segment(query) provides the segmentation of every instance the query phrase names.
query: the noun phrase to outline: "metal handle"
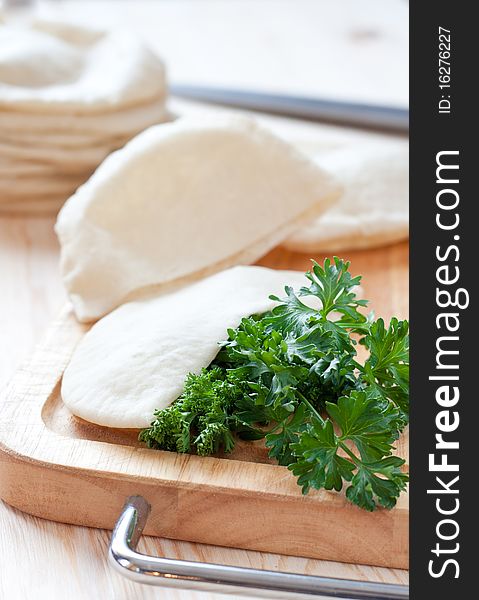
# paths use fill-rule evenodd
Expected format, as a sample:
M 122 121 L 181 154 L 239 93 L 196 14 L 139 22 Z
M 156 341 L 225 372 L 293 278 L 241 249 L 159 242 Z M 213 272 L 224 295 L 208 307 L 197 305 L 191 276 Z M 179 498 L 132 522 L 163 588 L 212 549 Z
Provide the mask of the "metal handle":
M 151 507 L 141 495 L 128 498 L 113 532 L 109 549 L 109 558 L 114 567 L 125 576 L 137 582 L 167 587 L 232 594 L 236 596 L 251 595 L 275 599 L 285 598 L 294 599 L 302 599 L 314 596 L 355 600 L 403 600 L 409 598 L 409 586 L 402 585 L 328 578 L 229 566 L 148 556 L 136 551 L 136 547 L 146 523 Z
M 249 90 L 220 88 L 208 86 L 172 84 L 170 88 L 171 94 L 179 97 L 217 104 L 316 121 L 320 121 L 365 128 L 387 130 L 403 133 L 407 133 L 409 129 L 409 113 L 408 109 L 390 106 L 373 105 L 320 98 L 273 94 Z

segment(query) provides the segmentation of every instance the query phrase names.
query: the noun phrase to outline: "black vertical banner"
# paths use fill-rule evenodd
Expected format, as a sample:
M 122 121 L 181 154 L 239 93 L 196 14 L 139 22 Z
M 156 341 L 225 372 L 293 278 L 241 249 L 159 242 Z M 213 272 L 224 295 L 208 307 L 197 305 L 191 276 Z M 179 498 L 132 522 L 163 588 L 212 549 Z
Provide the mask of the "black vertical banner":
M 421 600 L 426 597 L 435 600 L 479 597 L 472 564 L 478 561 L 474 543 L 479 535 L 478 510 L 479 469 L 473 466 L 479 459 L 479 424 L 477 407 L 479 403 L 479 321 L 476 316 L 477 303 L 473 289 L 478 289 L 479 237 L 478 216 L 479 191 L 476 141 L 479 133 L 476 92 L 477 87 L 476 62 L 479 54 L 477 24 L 472 15 L 473 3 L 438 1 L 429 3 L 411 3 L 410 36 L 411 162 L 410 166 L 411 238 L 411 461 L 411 543 L 411 598 Z

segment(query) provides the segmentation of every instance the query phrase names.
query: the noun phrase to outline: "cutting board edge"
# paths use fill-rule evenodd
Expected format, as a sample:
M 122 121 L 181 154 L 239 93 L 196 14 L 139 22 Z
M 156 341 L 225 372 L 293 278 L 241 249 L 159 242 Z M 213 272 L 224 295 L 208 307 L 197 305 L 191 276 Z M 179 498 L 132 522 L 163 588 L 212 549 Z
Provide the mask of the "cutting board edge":
M 221 459 L 190 456 L 178 457 L 172 453 L 166 453 L 175 468 L 168 476 L 150 478 L 126 471 L 115 472 L 111 444 L 69 439 L 46 429 L 41 417 L 42 407 L 59 382 L 70 355 L 84 331 L 65 309 L 30 361 L 20 370 L 3 395 L 6 409 L 0 412 L 0 494 L 6 502 L 26 512 L 48 519 L 102 528 L 112 528 L 127 495 L 143 493 L 154 507 L 147 533 L 184 540 L 315 558 L 407 569 L 408 539 L 407 496 L 403 495 L 395 510 L 368 513 L 353 506 L 338 495 L 330 492 L 320 492 L 309 497 L 302 497 L 294 481 L 283 479 L 281 467 Z M 63 453 L 77 458 L 75 450 L 88 445 L 96 446 L 102 459 L 94 468 L 78 463 L 75 467 L 55 462 L 55 457 Z M 241 481 L 228 487 L 212 480 L 190 482 L 190 486 L 184 486 L 185 464 L 193 475 L 197 466 L 204 470 L 223 471 L 222 482 L 234 471 Z M 278 532 L 279 515 L 284 514 L 283 528 L 293 535 L 299 503 L 301 506 L 301 521 L 316 522 L 321 515 L 320 527 L 303 527 L 297 539 L 282 539 Z M 131 460 L 132 455 L 155 454 L 152 450 L 115 446 L 118 467 Z M 25 394 L 24 404 L 30 407 L 26 423 L 17 423 L 17 431 L 10 430 L 11 418 L 19 418 L 18 398 Z M 242 478 L 255 473 L 262 476 L 252 480 L 260 489 L 241 489 Z M 35 442 L 25 433 L 25 424 L 40 438 Z M 164 514 L 176 514 L 176 522 L 165 523 Z M 345 537 L 337 549 L 338 531 L 342 527 Z M 223 528 L 210 527 L 218 518 L 222 518 Z M 209 508 L 199 512 L 192 499 Z M 101 514 L 92 513 L 92 502 L 95 497 L 95 510 L 102 506 Z M 46 439 L 49 443 L 48 452 L 44 452 Z M 295 492 L 287 493 L 291 483 Z M 238 523 L 238 506 L 242 516 Z M 234 525 L 225 532 L 226 524 Z M 250 526 L 245 528 L 244 518 Z
M 297 499 L 275 495 L 270 496 L 249 494 L 238 496 L 235 490 L 222 490 L 215 493 L 207 486 L 198 486 L 190 491 L 155 482 L 128 478 L 116 479 L 113 488 L 100 472 L 79 472 L 72 468 L 47 469 L 40 461 L 31 460 L 11 452 L 3 446 L 0 450 L 0 497 L 12 507 L 37 517 L 58 522 L 112 530 L 126 499 L 131 495 L 142 495 L 152 505 L 152 512 L 144 534 L 174 539 L 317 559 L 408 570 L 408 530 L 409 514 L 407 509 L 369 513 L 350 505 L 345 512 L 343 507 L 328 503 L 302 503 L 301 521 L 297 519 Z M 212 523 L 222 522 L 226 527 L 211 527 Z M 370 537 L 363 536 L 366 527 Z

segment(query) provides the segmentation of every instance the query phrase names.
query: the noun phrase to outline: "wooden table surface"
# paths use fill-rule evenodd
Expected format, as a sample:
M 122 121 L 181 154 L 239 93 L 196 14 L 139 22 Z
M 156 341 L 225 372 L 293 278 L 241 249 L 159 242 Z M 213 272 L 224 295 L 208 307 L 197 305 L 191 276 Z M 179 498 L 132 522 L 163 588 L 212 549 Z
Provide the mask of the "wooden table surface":
M 181 2 L 121 2 L 122 10 L 112 9 L 112 2 L 64 2 L 56 9 L 64 15 L 89 21 L 127 24 L 145 36 L 167 58 L 173 80 L 232 85 L 345 97 L 354 89 L 355 99 L 406 105 L 407 99 L 407 4 L 401 0 L 333 3 L 325 1 L 303 0 L 293 3 L 297 12 L 291 12 L 292 3 L 283 1 L 229 2 L 185 0 Z M 105 560 L 110 532 L 48 522 L 22 513 L 0 502 L 0 599 L 46 598 L 140 600 L 156 599 L 220 600 L 227 597 L 213 594 L 162 590 L 129 582 L 112 571 Z M 58 272 L 58 246 L 53 230 L 54 217 L 36 218 L 0 217 L 0 387 L 5 384 L 66 300 Z M 140 544 L 143 551 L 172 557 L 330 576 L 407 583 L 407 572 L 296 558 L 145 537 Z M 407 296 L 408 251 L 406 242 L 374 251 L 349 253 L 354 273 L 363 273 L 365 293 L 379 313 L 404 317 L 408 315 Z M 307 257 L 276 250 L 268 258 L 268 262 L 303 268 Z M 335 70 L 323 67 L 339 56 L 342 76 L 335 75 Z M 265 44 L 275 52 L 255 52 L 253 48 L 264 50 Z M 193 65 L 190 57 L 194 48 L 197 60 Z M 323 69 L 321 78 L 317 76 L 318 65 Z M 218 52 L 221 43 L 225 52 Z

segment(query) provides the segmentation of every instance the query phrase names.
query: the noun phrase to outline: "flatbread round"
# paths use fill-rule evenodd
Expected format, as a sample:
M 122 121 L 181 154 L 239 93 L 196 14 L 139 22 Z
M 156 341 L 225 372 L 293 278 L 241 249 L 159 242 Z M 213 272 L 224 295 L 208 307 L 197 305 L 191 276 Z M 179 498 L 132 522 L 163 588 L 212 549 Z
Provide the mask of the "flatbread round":
M 110 136 L 106 134 L 73 132 L 69 133 L 63 132 L 44 132 L 40 133 L 22 132 L 13 132 L 2 130 L 0 133 L 0 143 L 17 145 L 21 144 L 36 147 L 48 147 L 61 148 L 68 152 L 72 148 L 82 148 L 100 144 L 106 144 L 113 145 L 119 141 L 124 141 L 124 136 Z
M 88 147 L 66 148 L 47 146 L 37 146 L 7 143 L 0 142 L 0 156 L 13 160 L 18 159 L 24 161 L 41 162 L 49 164 L 62 165 L 71 165 L 80 166 L 84 169 L 89 167 L 98 165 L 112 151 L 122 146 L 125 140 L 122 140 L 112 144 L 110 141 L 96 145 L 92 145 Z
M 282 244 L 293 251 L 313 253 L 332 251 L 336 252 L 358 248 L 368 248 L 407 239 L 409 228 L 409 166 L 408 145 L 405 141 L 351 145 L 343 149 L 319 155 L 314 158 L 319 165 L 334 175 L 343 187 L 343 192 L 336 203 L 322 215 L 305 227 L 297 231 Z
M 172 115 L 165 109 L 164 98 L 144 105 L 140 105 L 126 109 L 91 115 L 66 114 L 52 115 L 37 113 L 30 113 L 0 112 L 0 131 L 13 135 L 17 132 L 25 132 L 37 135 L 52 133 L 89 133 L 114 136 L 121 135 L 131 137 L 146 128 L 154 124 L 172 120 Z
M 119 428 L 144 428 L 153 420 L 153 410 L 165 408 L 182 393 L 187 373 L 198 373 L 213 360 L 219 349 L 219 343 L 227 338 L 227 329 L 237 327 L 243 317 L 265 312 L 276 304 L 268 298 L 270 294 L 284 296 L 284 285 L 290 285 L 297 289 L 305 283 L 304 273 L 292 271 L 279 271 L 258 267 L 236 267 L 219 273 L 169 294 L 123 305 L 94 325 L 79 344 L 63 376 L 61 391 L 63 400 L 72 413 L 84 419 L 100 425 Z
M 109 154 L 145 128 L 171 118 L 165 107 L 166 89 L 165 70 L 162 61 L 129 32 L 97 30 L 55 21 L 13 22 L 0 26 L 0 204 L 3 210 L 14 210 L 18 202 L 18 212 L 25 212 L 37 202 L 43 202 L 40 212 L 57 209 Z
M 207 275 L 233 265 L 253 262 L 290 235 L 293 230 L 324 211 L 336 197 L 338 190 L 334 180 L 312 162 L 289 145 L 258 126 L 252 119 L 226 117 L 210 120 L 180 119 L 170 124 L 152 127 L 135 138 L 121 150 L 109 156 L 86 183 L 69 199 L 59 214 L 56 227 L 61 246 L 61 267 L 64 281 L 78 318 L 83 321 L 98 319 L 144 287 L 174 285 Z
M 78 177 L 66 176 L 61 176 L 46 177 L 12 178 L 7 177 L 0 179 L 0 204 L 5 194 L 14 197 L 28 196 L 32 198 L 36 195 L 44 195 L 50 193 L 60 193 L 65 195 L 65 199 L 71 195 L 81 183 Z
M 270 115 L 258 115 L 258 122 L 266 127 L 312 159 L 320 166 L 331 172 L 345 189 L 342 197 L 318 219 L 295 233 L 284 245 L 294 251 L 325 254 L 337 253 L 348 249 L 372 247 L 402 240 L 408 238 L 408 142 L 403 138 L 382 133 L 329 126 L 323 124 L 297 121 Z M 225 107 L 198 104 L 174 98 L 171 107 L 180 114 L 191 114 L 199 118 L 205 118 L 212 113 L 231 114 L 232 110 Z M 245 111 L 234 111 L 238 113 L 248 114 Z
M 162 61 L 135 37 L 124 31 L 100 31 L 58 22 L 36 21 L 27 27 L 0 25 L 0 109 L 18 112 L 36 111 L 56 115 L 60 113 L 92 114 L 148 102 L 163 96 L 166 88 L 165 71 Z
M 36 163 L 25 160 L 25 161 L 0 157 L 0 180 L 4 177 L 12 177 L 47 176 L 54 176 L 57 172 L 54 166 L 41 163 Z
M 64 203 L 67 197 L 63 194 L 48 194 L 43 196 L 39 195 L 34 197 L 28 196 L 21 198 L 16 197 L 12 198 L 2 196 L 2 200 L 0 203 L 0 214 L 5 214 L 11 216 L 28 216 L 39 217 L 56 213 Z

